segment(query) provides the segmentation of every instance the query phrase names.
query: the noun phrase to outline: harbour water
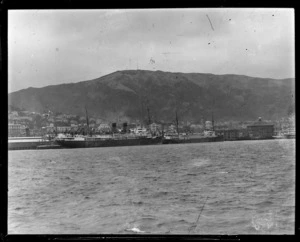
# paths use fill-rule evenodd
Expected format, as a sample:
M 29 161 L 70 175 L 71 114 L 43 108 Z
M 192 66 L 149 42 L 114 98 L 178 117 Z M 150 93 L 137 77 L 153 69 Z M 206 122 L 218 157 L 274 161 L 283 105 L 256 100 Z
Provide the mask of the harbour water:
M 131 234 L 136 232 L 146 234 L 294 234 L 295 215 L 295 140 L 291 140 L 268 140 L 183 144 L 77 149 L 37 150 L 23 150 L 9 151 L 8 158 L 9 171 L 8 214 L 8 234 L 111 234 Z

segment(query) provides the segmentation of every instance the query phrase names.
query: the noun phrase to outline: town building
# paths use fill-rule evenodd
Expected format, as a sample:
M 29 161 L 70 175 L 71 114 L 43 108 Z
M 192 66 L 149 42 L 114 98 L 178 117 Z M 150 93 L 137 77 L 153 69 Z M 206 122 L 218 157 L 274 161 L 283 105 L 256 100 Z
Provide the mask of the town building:
M 71 121 L 70 119 L 70 124 L 73 125 L 77 125 L 79 123 L 77 121 L 72 119 Z
M 70 131 L 71 127 L 72 126 L 57 126 L 56 129 L 57 133 L 62 133 Z
M 274 135 L 274 124 L 269 123 L 262 121 L 261 116 L 258 120 L 250 125 L 247 126 L 248 134 L 249 132 L 249 137 L 252 139 L 265 139 L 272 138 Z
M 98 126 L 97 130 L 103 132 L 110 132 L 111 130 L 111 125 L 107 123 L 102 123 Z
M 49 133 L 53 133 L 57 130 L 56 129 L 53 123 L 50 123 L 49 126 L 43 127 L 42 130 L 43 128 L 43 132 Z
M 21 124 L 9 123 L 8 126 L 8 136 L 11 137 L 20 137 L 29 136 L 29 130 L 27 126 Z
M 70 128 L 74 128 L 78 126 L 73 127 L 75 126 L 55 126 L 51 123 L 49 126 L 43 127 L 43 131 L 47 133 L 63 133 L 68 132 L 72 129 Z

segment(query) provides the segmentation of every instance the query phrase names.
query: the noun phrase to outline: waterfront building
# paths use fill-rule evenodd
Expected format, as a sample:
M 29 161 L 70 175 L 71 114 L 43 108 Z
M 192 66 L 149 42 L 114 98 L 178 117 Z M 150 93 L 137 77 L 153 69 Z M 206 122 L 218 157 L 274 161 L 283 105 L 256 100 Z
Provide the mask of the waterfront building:
M 273 135 L 274 137 L 274 124 L 268 123 L 261 120 L 263 119 L 259 118 L 258 121 L 255 122 L 250 125 L 247 126 L 248 134 L 249 132 L 249 137 L 252 139 L 263 139 L 272 138 Z
M 29 130 L 25 125 L 13 123 L 9 123 L 8 126 L 8 136 L 11 137 L 20 137 L 29 136 Z

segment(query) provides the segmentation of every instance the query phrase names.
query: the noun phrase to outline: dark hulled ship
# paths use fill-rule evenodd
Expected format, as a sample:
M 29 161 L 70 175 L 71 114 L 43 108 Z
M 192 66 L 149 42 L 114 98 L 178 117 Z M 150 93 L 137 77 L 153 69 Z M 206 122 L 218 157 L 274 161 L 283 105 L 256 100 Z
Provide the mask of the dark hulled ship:
M 158 136 L 153 137 L 151 136 L 147 136 L 129 135 L 123 134 L 125 135 L 118 135 L 116 136 L 112 135 L 108 137 L 106 136 L 96 136 L 74 137 L 58 139 L 57 138 L 56 142 L 63 147 L 68 148 L 81 148 L 104 147 L 127 146 L 149 145 L 160 144 L 162 143 L 162 137 Z
M 171 144 L 188 143 L 196 143 L 209 142 L 213 142 L 224 141 L 224 140 L 223 136 L 206 136 L 202 135 L 192 134 L 193 135 L 188 135 L 184 136 L 180 135 L 166 135 L 163 139 L 162 143 L 165 144 Z

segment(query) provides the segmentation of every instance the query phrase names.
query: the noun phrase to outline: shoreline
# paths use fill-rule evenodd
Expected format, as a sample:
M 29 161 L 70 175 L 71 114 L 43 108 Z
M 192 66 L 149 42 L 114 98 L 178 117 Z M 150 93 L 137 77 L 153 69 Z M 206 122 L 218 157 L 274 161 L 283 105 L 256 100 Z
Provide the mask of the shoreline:
M 58 144 L 54 141 L 47 141 L 43 140 L 33 141 L 28 141 L 32 138 L 26 137 L 22 137 L 22 141 L 17 142 L 17 139 L 13 140 L 8 140 L 14 142 L 8 142 L 8 150 L 36 150 L 55 149 L 77 149 L 75 148 L 64 147 Z M 177 142 L 166 142 L 158 143 L 163 145 L 178 144 L 182 144 L 203 143 L 207 143 L 222 142 L 241 141 L 270 140 L 281 140 L 285 139 L 287 140 L 291 139 L 295 139 L 295 137 L 274 137 L 270 138 L 261 138 L 254 139 L 248 138 L 244 139 L 226 140 L 202 140 L 200 141 L 184 140 Z M 100 147 L 84 147 L 87 148 L 104 148 L 106 147 L 102 147 L 98 146 Z M 111 147 L 121 147 L 119 146 L 108 146 Z M 148 144 L 151 145 L 155 145 L 153 144 Z

